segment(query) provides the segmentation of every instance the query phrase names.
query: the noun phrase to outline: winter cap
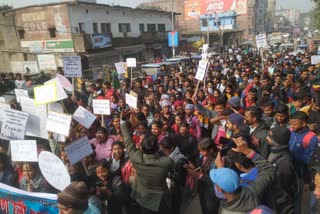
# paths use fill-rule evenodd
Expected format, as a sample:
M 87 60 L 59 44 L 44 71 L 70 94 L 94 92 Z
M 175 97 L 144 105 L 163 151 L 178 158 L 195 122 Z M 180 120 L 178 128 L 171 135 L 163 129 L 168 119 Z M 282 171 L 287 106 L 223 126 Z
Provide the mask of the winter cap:
M 221 168 L 217 169 L 211 169 L 210 172 L 210 179 L 211 179 L 213 183 L 217 184 L 223 191 L 228 193 L 232 193 L 236 191 L 240 184 L 240 178 L 238 174 L 233 170 L 228 168 Z
M 240 97 L 236 96 L 235 96 L 231 98 L 226 102 L 230 105 L 228 106 L 231 106 L 232 108 L 236 108 L 240 107 Z
M 183 105 L 183 101 L 181 100 L 176 100 L 174 103 L 175 110 L 178 106 L 182 106 Z
M 161 107 L 164 108 L 166 106 L 171 106 L 171 104 L 168 100 L 165 100 L 161 101 Z
M 88 205 L 89 193 L 88 189 L 85 183 L 83 182 L 77 181 L 73 181 L 75 182 L 70 183 L 62 192 L 58 194 L 57 202 L 60 204 L 70 208 L 78 209 L 82 209 L 84 210 L 88 209 Z
M 189 110 L 193 111 L 194 109 L 194 105 L 192 104 L 188 104 L 184 106 L 186 107 L 183 109 L 188 110 Z
M 290 130 L 287 127 L 283 126 L 277 126 L 273 128 L 269 131 L 273 134 L 270 135 L 269 133 L 269 137 L 273 142 L 274 143 L 278 145 L 289 145 L 290 138 L 291 134 Z
M 268 207 L 263 205 L 261 205 L 257 207 L 248 213 L 249 214 L 271 214 L 275 213 Z
M 244 119 L 243 115 L 242 115 L 238 113 L 233 113 L 229 115 L 228 119 L 231 123 L 236 125 L 239 126 L 243 126 L 244 124 Z

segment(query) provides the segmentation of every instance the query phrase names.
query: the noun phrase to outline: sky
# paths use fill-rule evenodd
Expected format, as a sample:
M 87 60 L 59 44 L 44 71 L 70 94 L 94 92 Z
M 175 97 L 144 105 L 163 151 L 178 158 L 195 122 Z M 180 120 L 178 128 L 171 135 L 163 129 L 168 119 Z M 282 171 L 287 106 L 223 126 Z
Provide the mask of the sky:
M 287 9 L 299 9 L 303 12 L 309 11 L 312 7 L 312 5 L 311 0 L 277 0 L 277 8 L 281 8 L 280 7 Z M 13 6 L 14 7 L 20 7 L 28 5 L 40 4 L 52 2 L 61 2 L 61 0 L 0 0 L 0 5 L 3 4 L 8 4 Z M 141 3 L 149 1 L 147 0 L 97 0 L 98 3 L 104 3 L 112 5 L 112 4 L 117 5 L 127 6 L 131 7 L 135 7 Z

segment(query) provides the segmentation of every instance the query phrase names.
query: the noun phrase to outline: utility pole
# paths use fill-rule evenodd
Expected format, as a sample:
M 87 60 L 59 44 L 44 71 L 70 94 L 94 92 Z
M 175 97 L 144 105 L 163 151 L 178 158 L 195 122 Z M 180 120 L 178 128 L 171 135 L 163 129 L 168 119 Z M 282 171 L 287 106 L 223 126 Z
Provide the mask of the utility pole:
M 207 14 L 207 43 L 209 47 L 210 45 L 210 34 L 209 19 L 209 14 Z
M 175 30 L 174 21 L 174 6 L 173 1 L 175 0 L 171 0 L 171 14 L 172 18 L 171 16 L 172 20 L 172 32 L 176 31 Z M 175 50 L 174 43 L 173 41 L 172 50 L 172 58 L 175 58 Z

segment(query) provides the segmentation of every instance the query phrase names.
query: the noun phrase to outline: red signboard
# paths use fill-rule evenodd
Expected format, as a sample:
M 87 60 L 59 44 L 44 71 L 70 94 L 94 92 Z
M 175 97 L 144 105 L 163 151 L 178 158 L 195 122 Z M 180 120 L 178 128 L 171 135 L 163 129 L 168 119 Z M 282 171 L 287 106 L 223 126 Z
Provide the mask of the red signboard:
M 202 15 L 208 14 L 221 13 L 231 11 L 236 11 L 238 15 L 242 15 L 247 13 L 247 0 L 188 0 L 184 2 L 185 10 L 185 19 L 188 20 L 195 19 L 199 19 L 199 16 Z

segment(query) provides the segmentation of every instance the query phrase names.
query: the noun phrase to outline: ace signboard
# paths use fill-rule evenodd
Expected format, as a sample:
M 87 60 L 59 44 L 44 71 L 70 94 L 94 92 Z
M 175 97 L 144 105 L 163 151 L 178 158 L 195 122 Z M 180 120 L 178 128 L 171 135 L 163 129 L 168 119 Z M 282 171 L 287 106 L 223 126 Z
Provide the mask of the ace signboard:
M 81 77 L 82 75 L 81 57 L 79 56 L 67 56 L 63 58 L 64 76 L 67 77 Z

